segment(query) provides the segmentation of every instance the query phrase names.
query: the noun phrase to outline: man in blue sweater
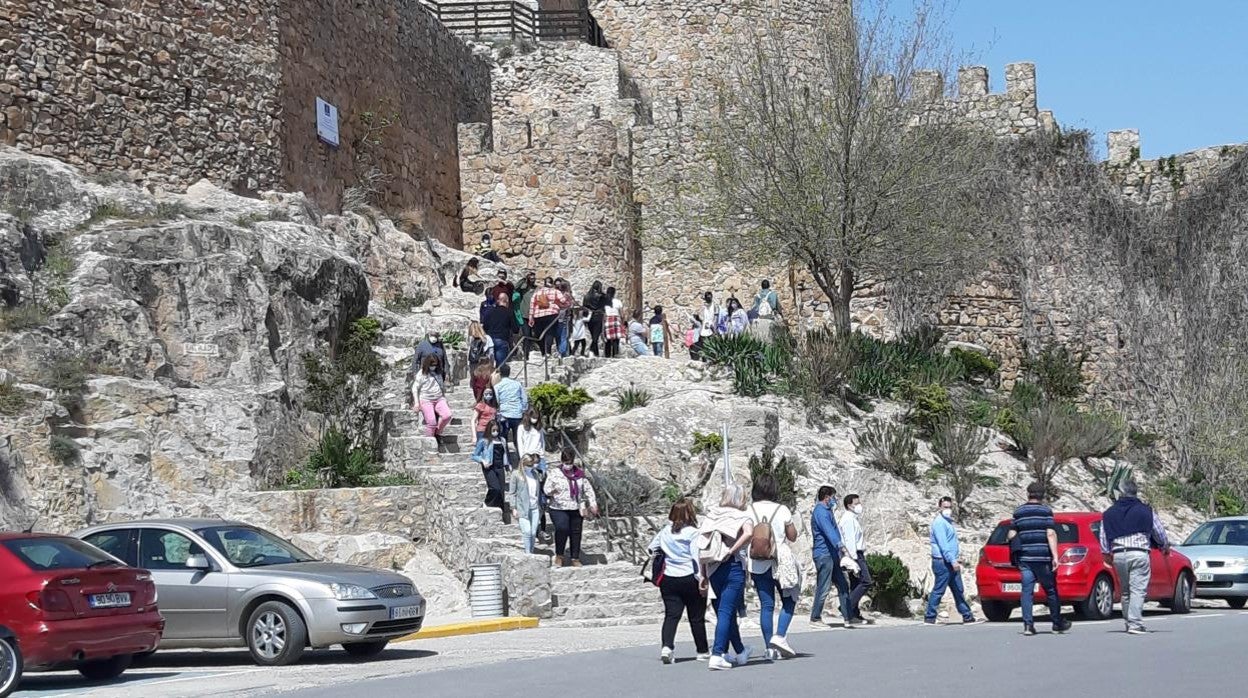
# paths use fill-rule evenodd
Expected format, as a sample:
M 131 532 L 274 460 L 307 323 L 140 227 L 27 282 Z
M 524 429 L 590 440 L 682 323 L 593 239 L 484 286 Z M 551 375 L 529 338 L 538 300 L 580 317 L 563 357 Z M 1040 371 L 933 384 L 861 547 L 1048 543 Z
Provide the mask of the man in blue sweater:
M 1142 613 L 1151 577 L 1151 548 L 1156 547 L 1169 553 L 1169 544 L 1164 526 L 1154 511 L 1138 498 L 1138 486 L 1132 479 L 1120 484 L 1120 496 L 1114 504 L 1104 512 L 1099 536 L 1103 555 L 1114 565 L 1122 591 L 1122 610 L 1127 634 L 1140 635 L 1148 632 L 1143 623 Z
M 822 615 L 825 597 L 831 584 L 835 584 L 838 592 L 841 616 L 848 622 L 849 586 L 840 565 L 840 560 L 846 553 L 832 510 L 835 506 L 837 493 L 834 487 L 823 485 L 817 491 L 817 502 L 812 513 L 811 524 L 813 543 L 812 553 L 817 572 L 817 580 L 811 615 L 811 623 L 823 626 Z
M 965 598 L 959 558 L 959 542 L 956 529 L 953 522 L 953 499 L 946 496 L 939 500 L 939 513 L 931 524 L 930 543 L 932 566 L 935 582 L 929 597 L 925 613 L 925 625 L 934 626 L 938 624 L 937 617 L 938 607 L 944 596 L 947 588 L 952 589 L 956 608 L 963 620 L 964 625 L 976 624 L 980 621 L 975 618 Z

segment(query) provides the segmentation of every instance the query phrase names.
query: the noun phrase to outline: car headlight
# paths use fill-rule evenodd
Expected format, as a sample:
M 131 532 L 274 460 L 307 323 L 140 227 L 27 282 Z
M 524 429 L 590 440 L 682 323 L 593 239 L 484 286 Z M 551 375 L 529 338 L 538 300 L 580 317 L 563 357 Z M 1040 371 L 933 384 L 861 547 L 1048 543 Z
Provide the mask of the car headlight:
M 1248 567 L 1248 557 L 1243 557 L 1241 558 L 1235 558 L 1228 561 L 1227 565 L 1231 567 Z
M 350 600 L 365 600 L 378 598 L 371 590 L 358 585 L 342 583 L 330 583 L 328 586 L 335 599 L 343 601 Z

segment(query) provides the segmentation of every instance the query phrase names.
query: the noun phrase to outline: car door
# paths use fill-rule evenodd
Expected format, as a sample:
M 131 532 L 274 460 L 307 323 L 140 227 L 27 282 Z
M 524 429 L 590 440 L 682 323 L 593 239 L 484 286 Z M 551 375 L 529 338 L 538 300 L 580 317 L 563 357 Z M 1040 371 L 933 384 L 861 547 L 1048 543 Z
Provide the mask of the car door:
M 135 529 L 110 529 L 91 534 L 82 538 L 85 542 L 121 560 L 132 567 L 138 567 L 137 538 Z
M 1148 594 L 1148 598 L 1152 600 L 1167 600 L 1174 597 L 1174 585 L 1171 572 L 1170 557 L 1168 553 L 1156 548 L 1150 548 L 1151 575 Z
M 204 549 L 185 534 L 164 528 L 141 528 L 138 537 L 138 566 L 151 571 L 159 592 L 159 607 L 166 619 L 165 638 L 170 640 L 219 638 L 227 636 L 227 613 L 228 575 L 220 570 L 209 557 L 211 568 L 207 570 L 187 568 L 186 561 L 192 555 L 208 555 Z

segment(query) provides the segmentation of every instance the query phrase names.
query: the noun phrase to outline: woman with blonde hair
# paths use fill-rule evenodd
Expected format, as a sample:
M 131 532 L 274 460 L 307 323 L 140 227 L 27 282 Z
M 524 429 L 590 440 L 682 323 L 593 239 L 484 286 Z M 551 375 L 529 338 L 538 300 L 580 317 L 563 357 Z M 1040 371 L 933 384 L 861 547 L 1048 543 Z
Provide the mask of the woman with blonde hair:
M 468 348 L 467 357 L 469 366 L 476 366 L 483 361 L 488 362 L 492 360 L 493 352 L 493 341 L 485 331 L 483 325 L 477 321 L 471 321 L 468 326 Z
M 737 608 L 743 598 L 746 579 L 747 551 L 753 531 L 753 521 L 746 509 L 745 491 L 739 484 L 731 483 L 726 485 L 718 507 L 712 507 L 699 527 L 698 549 L 702 571 L 701 588 L 704 592 L 709 585 L 715 596 L 712 602 L 717 618 L 714 641 L 708 663 L 709 670 L 724 670 L 747 664 L 753 649 L 742 643 L 737 616 Z M 735 657 L 728 654 L 729 643 L 735 652 Z
M 663 562 L 658 583 L 665 610 L 661 636 L 662 643 L 660 659 L 665 665 L 673 662 L 675 636 L 682 615 L 686 613 L 699 661 L 710 658 L 707 638 L 705 617 L 706 599 L 700 587 L 701 578 L 696 549 L 693 545 L 698 536 L 698 530 L 695 506 L 691 499 L 685 498 L 673 504 L 669 514 L 669 524 L 657 533 L 649 546 L 650 553 L 662 552 Z

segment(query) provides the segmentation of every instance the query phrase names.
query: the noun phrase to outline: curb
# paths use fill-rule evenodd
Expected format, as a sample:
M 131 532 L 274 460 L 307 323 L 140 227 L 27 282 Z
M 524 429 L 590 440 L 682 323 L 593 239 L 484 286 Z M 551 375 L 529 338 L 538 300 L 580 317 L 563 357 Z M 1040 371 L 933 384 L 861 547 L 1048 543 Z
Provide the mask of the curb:
M 428 627 L 416 633 L 395 639 L 394 642 L 450 637 L 475 634 L 534 628 L 538 627 L 539 619 L 534 617 L 511 617 L 468 621 Z

